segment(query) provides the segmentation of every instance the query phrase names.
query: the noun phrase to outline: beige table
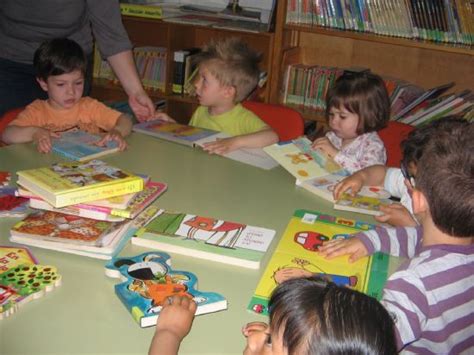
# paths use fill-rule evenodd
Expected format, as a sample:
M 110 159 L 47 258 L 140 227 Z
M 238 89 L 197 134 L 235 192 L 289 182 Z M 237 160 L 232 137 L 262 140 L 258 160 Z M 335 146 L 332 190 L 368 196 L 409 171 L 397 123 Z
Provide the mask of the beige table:
M 153 180 L 168 183 L 168 191 L 155 203 L 163 208 L 213 217 L 274 229 L 277 233 L 263 264 L 265 265 L 295 209 L 302 208 L 334 213 L 329 203 L 295 186 L 295 179 L 280 167 L 267 171 L 217 156 L 209 156 L 203 151 L 133 133 L 129 139 L 130 147 L 126 152 L 108 156 L 104 160 L 133 172 L 148 174 Z M 143 354 L 147 352 L 155 328 L 140 329 L 114 293 L 114 285 L 117 281 L 106 277 L 104 273 L 104 261 L 36 248 L 30 248 L 41 264 L 55 265 L 63 277 L 63 285 L 44 297 L 27 304 L 11 317 L 0 321 L 0 354 Z M 199 289 L 222 293 L 228 300 L 229 307 L 227 311 L 197 317 L 191 332 L 182 344 L 180 354 L 240 354 L 245 346 L 245 341 L 240 331 L 242 326 L 249 321 L 258 320 L 265 321 L 265 317 L 252 314 L 246 308 L 264 268 L 256 271 L 175 255 L 171 255 L 174 269 L 192 271 L 199 277 Z M 59 160 L 54 154 L 40 155 L 32 144 L 7 147 L 0 149 L 0 170 L 15 171 L 23 169 L 45 166 Z M 6 218 L 0 220 L 0 245 L 8 245 L 9 228 L 19 219 Z M 148 250 L 137 246 L 128 245 L 120 255 L 136 255 Z M 355 217 L 349 213 L 337 213 L 344 217 Z M 370 217 L 358 216 L 362 220 L 373 221 Z

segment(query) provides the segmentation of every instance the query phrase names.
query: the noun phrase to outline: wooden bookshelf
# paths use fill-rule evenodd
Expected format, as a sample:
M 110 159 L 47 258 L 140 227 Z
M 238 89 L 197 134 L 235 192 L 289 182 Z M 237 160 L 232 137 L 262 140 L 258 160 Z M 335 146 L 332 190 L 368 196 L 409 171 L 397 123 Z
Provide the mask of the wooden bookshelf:
M 123 23 L 134 46 L 150 46 L 165 47 L 167 51 L 167 62 L 165 91 L 155 90 L 146 90 L 152 99 L 165 99 L 167 103 L 167 113 L 182 123 L 187 123 L 196 107 L 198 102 L 192 97 L 172 94 L 173 52 L 182 49 L 194 47 L 200 47 L 208 43 L 212 39 L 217 40 L 223 38 L 234 36 L 241 38 L 252 48 L 262 53 L 261 69 L 267 71 L 268 75 L 266 88 L 258 91 L 258 100 L 265 102 L 270 102 L 270 91 L 268 83 L 272 82 L 272 64 L 273 60 L 274 34 L 266 32 L 257 33 L 223 29 L 217 29 L 201 26 L 185 24 L 169 23 L 159 20 L 136 17 L 123 16 Z M 126 100 L 127 96 L 118 83 L 113 83 L 109 80 L 99 79 L 94 79 L 92 91 L 92 96 L 105 101 Z
M 287 0 L 278 1 L 275 30 L 274 47 L 274 60 L 272 66 L 272 78 L 270 94 L 270 101 L 276 103 L 282 100 L 283 79 L 286 67 L 296 61 L 305 64 L 339 67 L 366 67 L 378 74 L 406 80 L 425 88 L 429 88 L 453 81 L 457 83 L 452 90 L 459 92 L 465 89 L 474 90 L 474 51 L 472 47 L 456 45 L 440 44 L 431 42 L 392 37 L 360 32 L 339 30 L 313 26 L 286 24 L 286 14 Z M 324 115 L 307 110 L 300 110 L 305 118 L 324 122 Z M 296 59 L 294 53 L 298 53 Z

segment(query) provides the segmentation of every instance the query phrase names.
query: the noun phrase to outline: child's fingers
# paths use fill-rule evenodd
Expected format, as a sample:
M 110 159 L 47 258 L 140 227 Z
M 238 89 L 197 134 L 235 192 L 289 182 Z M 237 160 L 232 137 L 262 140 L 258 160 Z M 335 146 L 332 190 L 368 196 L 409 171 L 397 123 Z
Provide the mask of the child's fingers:
M 268 328 L 268 324 L 263 322 L 252 322 L 247 324 L 242 328 L 242 332 L 245 337 L 246 337 L 251 333 L 257 331 L 264 331 Z
M 376 216 L 374 216 L 375 220 L 382 223 L 386 223 L 390 218 L 390 214 L 388 214 L 384 213 L 384 214 Z

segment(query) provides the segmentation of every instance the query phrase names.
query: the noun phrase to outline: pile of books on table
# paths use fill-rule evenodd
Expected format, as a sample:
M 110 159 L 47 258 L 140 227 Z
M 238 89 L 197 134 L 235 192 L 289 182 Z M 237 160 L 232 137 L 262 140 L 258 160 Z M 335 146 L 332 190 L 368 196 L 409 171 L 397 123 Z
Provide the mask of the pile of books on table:
M 136 217 L 159 196 L 167 189 L 166 184 L 150 181 L 149 177 L 132 174 L 99 160 L 93 160 L 83 163 L 57 163 L 48 167 L 18 171 L 18 187 L 16 194 L 21 197 L 29 199 L 30 207 L 36 209 L 12 227 L 10 240 L 17 243 L 109 260 L 120 251 L 128 240 L 140 226 L 140 219 Z

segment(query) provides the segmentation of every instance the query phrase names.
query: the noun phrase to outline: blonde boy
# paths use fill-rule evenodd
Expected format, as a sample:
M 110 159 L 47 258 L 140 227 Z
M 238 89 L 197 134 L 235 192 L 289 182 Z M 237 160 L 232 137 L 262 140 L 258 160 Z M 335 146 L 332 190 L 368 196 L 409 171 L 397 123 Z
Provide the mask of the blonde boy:
M 255 115 L 240 104 L 252 91 L 256 87 L 259 77 L 259 70 L 258 65 L 260 56 L 239 39 L 231 38 L 217 42 L 213 42 L 203 49 L 198 58 L 198 77 L 194 83 L 197 98 L 200 105 L 194 113 L 189 124 L 193 126 L 209 129 L 226 133 L 233 137 L 216 141 L 207 144 L 204 149 L 210 153 L 224 154 L 240 148 L 257 148 L 269 145 L 278 141 L 278 136 L 274 131 Z M 157 116 L 158 119 L 173 120 L 164 113 Z
M 105 105 L 89 97 L 82 97 L 84 88 L 84 77 L 86 69 L 86 58 L 82 49 L 76 42 L 65 38 L 59 38 L 44 42 L 35 53 L 34 64 L 38 82 L 43 90 L 48 93 L 48 100 L 36 100 L 25 108 L 7 127 L 1 137 L 4 142 L 10 144 L 17 143 L 36 142 L 38 151 L 42 153 L 49 153 L 52 148 L 52 138 L 58 137 L 60 133 L 76 128 L 92 133 L 98 133 L 105 132 L 103 137 L 96 144 L 103 147 L 108 141 L 116 141 L 120 150 L 124 150 L 128 146 L 124 139 L 131 131 L 132 123 L 128 116 L 109 108 Z
M 399 350 L 415 353 L 474 353 L 474 153 L 474 125 L 468 125 L 458 125 L 457 129 L 436 131 L 424 149 L 423 155 L 417 164 L 417 171 L 413 183 L 412 200 L 413 210 L 421 226 L 416 228 L 416 236 L 407 237 L 406 228 L 385 229 L 383 233 L 372 231 L 361 233 L 348 240 L 329 242 L 320 249 L 322 254 L 330 258 L 348 253 L 352 261 L 377 251 L 410 258 L 388 280 L 385 286 L 382 302 L 395 319 Z

